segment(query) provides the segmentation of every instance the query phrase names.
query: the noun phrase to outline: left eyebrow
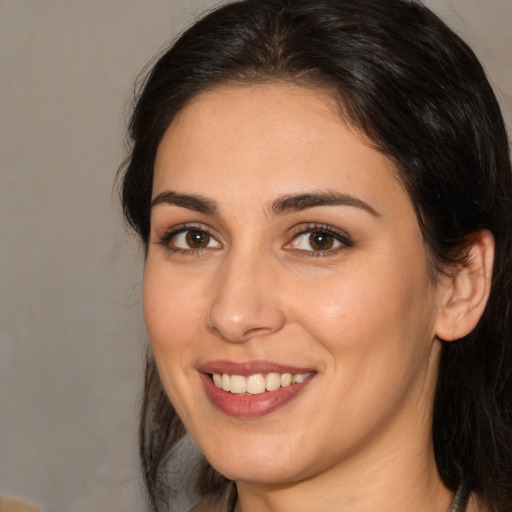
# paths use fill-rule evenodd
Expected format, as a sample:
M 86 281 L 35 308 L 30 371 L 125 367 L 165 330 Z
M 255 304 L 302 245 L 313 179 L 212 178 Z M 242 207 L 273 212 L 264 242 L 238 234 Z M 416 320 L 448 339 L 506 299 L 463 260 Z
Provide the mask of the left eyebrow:
M 293 195 L 286 195 L 275 200 L 272 204 L 270 210 L 273 215 L 280 215 L 291 212 L 304 210 L 310 208 L 321 206 L 345 206 L 358 208 L 366 211 L 376 217 L 380 217 L 379 213 L 367 203 L 357 198 L 350 195 L 333 191 L 320 191 Z

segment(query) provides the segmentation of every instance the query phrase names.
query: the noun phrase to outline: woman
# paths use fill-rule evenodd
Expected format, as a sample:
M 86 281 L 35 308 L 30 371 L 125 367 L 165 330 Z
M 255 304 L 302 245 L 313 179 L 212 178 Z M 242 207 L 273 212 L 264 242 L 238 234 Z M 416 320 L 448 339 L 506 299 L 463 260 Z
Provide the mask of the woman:
M 150 504 L 154 510 L 166 510 L 170 499 L 168 463 L 187 430 L 208 460 L 196 480 L 203 499 L 194 510 L 455 511 L 504 511 L 512 509 L 510 376 L 511 370 L 511 265 L 512 177 L 506 132 L 497 102 L 473 52 L 427 9 L 415 2 L 399 0 L 248 0 L 224 5 L 195 24 L 157 61 L 144 84 L 131 121 L 132 152 L 123 177 L 122 198 L 126 218 L 146 247 L 143 302 L 152 353 L 148 356 L 141 424 L 141 454 Z

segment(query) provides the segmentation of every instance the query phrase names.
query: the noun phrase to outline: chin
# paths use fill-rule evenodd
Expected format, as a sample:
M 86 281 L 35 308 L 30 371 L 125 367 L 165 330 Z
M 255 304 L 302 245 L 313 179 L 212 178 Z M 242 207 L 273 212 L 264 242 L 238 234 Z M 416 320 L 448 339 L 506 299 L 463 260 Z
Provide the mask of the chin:
M 238 482 L 243 482 L 261 485 L 275 485 L 288 483 L 300 479 L 289 473 L 289 465 L 285 468 L 280 465 L 275 465 L 273 461 L 268 460 L 263 463 L 255 463 L 251 460 L 242 459 L 234 463 L 231 461 L 222 461 L 218 464 L 211 464 L 217 471 L 230 480 Z
M 299 461 L 296 454 L 300 452 L 300 448 L 292 448 L 295 444 L 282 439 L 271 442 L 250 438 L 246 442 L 236 443 L 228 443 L 229 447 L 219 447 L 214 450 L 206 451 L 205 455 L 210 464 L 220 473 L 230 480 L 247 482 L 257 484 L 273 484 L 286 483 L 298 480 L 305 476 L 300 468 L 307 468 L 311 466 L 302 456 Z

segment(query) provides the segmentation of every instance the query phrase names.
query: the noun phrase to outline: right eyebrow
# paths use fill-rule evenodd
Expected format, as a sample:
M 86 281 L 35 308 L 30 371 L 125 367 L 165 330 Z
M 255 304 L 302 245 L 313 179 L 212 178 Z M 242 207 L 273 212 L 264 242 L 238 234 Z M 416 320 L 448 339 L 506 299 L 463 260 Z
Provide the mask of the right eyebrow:
M 215 202 L 198 195 L 182 194 L 172 191 L 164 191 L 154 198 L 151 203 L 151 209 L 160 204 L 165 204 L 174 205 L 208 215 L 219 215 L 219 210 Z

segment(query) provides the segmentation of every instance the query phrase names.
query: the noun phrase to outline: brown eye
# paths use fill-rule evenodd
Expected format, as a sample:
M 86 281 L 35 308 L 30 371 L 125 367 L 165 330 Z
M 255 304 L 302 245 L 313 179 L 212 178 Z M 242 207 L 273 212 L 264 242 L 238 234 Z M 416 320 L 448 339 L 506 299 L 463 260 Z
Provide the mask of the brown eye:
M 323 256 L 334 255 L 340 249 L 353 247 L 354 245 L 348 236 L 334 231 L 334 228 L 319 226 L 311 226 L 311 228 L 305 230 L 295 236 L 284 248 L 288 250 L 297 250 L 304 254 Z
M 324 251 L 332 249 L 335 241 L 334 236 L 328 233 L 324 232 L 316 231 L 312 231 L 309 236 L 309 244 L 313 250 Z
M 162 239 L 161 244 L 167 247 L 171 251 L 176 250 L 188 252 L 192 252 L 204 250 L 216 250 L 222 248 L 222 244 L 215 239 L 208 231 L 198 228 L 187 228 L 172 232 Z
M 208 247 L 211 239 L 210 235 L 206 232 L 197 230 L 188 230 L 185 236 L 186 244 L 191 248 L 196 249 L 200 249 Z

